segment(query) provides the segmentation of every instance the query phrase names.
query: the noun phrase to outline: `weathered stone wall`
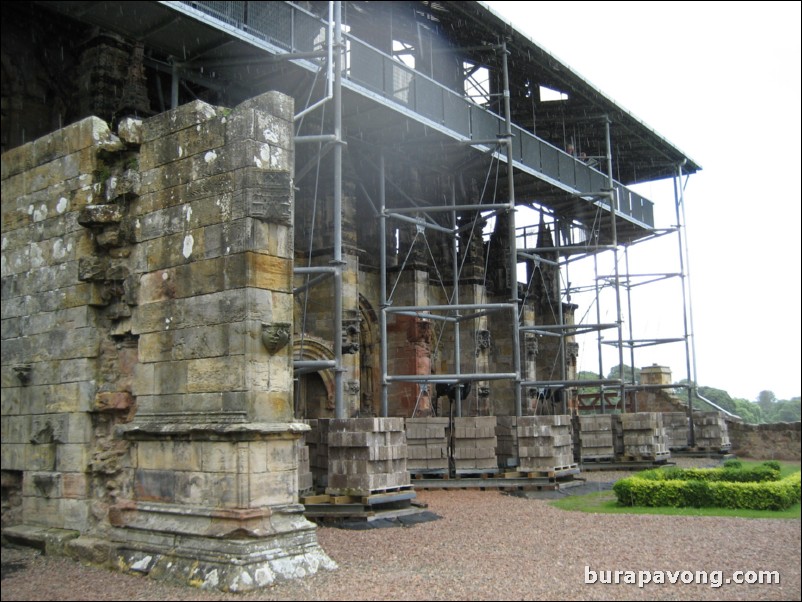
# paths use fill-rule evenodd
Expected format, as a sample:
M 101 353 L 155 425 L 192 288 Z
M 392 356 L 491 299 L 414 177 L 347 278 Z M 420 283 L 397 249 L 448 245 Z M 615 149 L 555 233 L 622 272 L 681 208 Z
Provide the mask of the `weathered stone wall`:
M 64 550 L 102 562 L 168 579 L 239 592 L 331 564 L 316 544 L 314 526 L 303 518 L 298 498 L 298 439 L 308 427 L 295 421 L 292 401 L 293 135 L 291 98 L 270 92 L 229 110 L 195 102 L 145 121 L 125 120 L 116 137 L 94 117 L 3 155 L 3 486 L 21 482 L 23 526 L 5 530 L 4 536 L 28 537 L 38 527 L 69 529 Z
M 101 151 L 122 151 L 124 147 L 103 121 L 92 117 L 2 154 L 2 465 L 4 485 L 18 475 L 22 485 L 22 515 L 28 524 L 85 531 L 93 528 L 93 476 L 116 474 L 114 450 L 102 448 L 104 413 L 126 412 L 131 400 L 125 394 L 117 359 L 125 346 L 124 335 L 115 341 L 105 310 L 110 287 L 83 278 L 82 261 L 93 253 L 94 245 L 90 231 L 80 224 L 83 210 L 104 192 L 96 176 Z M 111 399 L 111 390 L 124 392 L 120 399 Z M 107 483 L 111 492 L 116 484 Z
M 795 461 L 799 461 L 802 442 L 800 435 L 802 422 L 764 424 L 754 425 L 741 422 L 727 421 L 732 452 L 740 456 L 758 459 L 773 459 Z

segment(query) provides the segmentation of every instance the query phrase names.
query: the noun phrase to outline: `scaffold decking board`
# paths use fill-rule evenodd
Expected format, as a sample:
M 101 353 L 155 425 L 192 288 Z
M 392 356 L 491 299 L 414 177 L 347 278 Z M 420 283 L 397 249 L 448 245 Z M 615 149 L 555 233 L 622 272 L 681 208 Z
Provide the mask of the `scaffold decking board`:
M 361 499 L 362 505 L 371 506 L 410 500 L 414 499 L 416 496 L 415 490 L 405 490 L 407 491 L 392 492 L 375 494 L 368 496 L 363 496 Z
M 301 497 L 301 503 L 305 504 L 314 504 L 331 503 L 331 496 L 327 494 L 322 494 L 320 495 L 313 495 Z

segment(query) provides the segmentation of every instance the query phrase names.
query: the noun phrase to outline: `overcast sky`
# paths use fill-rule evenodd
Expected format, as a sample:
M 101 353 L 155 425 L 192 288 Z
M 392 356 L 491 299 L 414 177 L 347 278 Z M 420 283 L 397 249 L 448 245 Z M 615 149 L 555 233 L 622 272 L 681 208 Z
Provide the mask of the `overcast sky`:
M 496 11 L 602 91 L 677 146 L 704 169 L 688 179 L 685 194 L 698 384 L 724 389 L 733 396 L 754 400 L 762 389 L 770 389 L 782 400 L 800 395 L 800 314 L 800 195 L 802 191 L 800 124 L 800 2 L 487 2 Z M 635 365 L 669 364 L 677 380 L 685 376 L 683 345 L 669 345 L 639 350 Z M 673 188 L 669 181 L 638 189 L 656 203 L 657 227 L 673 225 Z M 648 301 L 651 321 L 675 311 L 675 296 L 668 300 Z M 582 365 L 580 369 L 595 370 L 593 365 Z

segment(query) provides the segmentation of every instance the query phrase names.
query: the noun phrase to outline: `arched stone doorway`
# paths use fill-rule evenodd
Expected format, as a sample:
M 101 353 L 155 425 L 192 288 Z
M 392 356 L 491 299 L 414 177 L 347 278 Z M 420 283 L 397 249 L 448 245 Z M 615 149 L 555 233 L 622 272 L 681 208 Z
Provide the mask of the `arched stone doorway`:
M 295 381 L 295 418 L 329 418 L 334 416 L 334 393 L 335 381 L 333 371 L 329 370 L 323 370 L 297 375 Z M 296 334 L 293 343 L 293 358 L 310 361 L 334 360 L 334 354 L 330 343 L 319 338 L 308 335 L 301 336 Z

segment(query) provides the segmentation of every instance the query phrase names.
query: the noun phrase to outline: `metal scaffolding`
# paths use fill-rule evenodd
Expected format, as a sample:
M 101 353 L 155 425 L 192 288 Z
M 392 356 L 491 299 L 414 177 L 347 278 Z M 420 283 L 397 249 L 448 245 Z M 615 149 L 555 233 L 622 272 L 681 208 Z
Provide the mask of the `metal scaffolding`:
M 603 135 L 592 161 L 581 160 L 539 137 L 513 122 L 512 96 L 522 93 L 522 81 L 510 81 L 510 42 L 521 44 L 514 34 L 496 32 L 506 37 L 493 45 L 471 46 L 451 46 L 447 52 L 494 52 L 501 81 L 497 114 L 466 97 L 466 93 L 445 84 L 355 36 L 350 24 L 344 27 L 344 3 L 329 1 L 327 20 L 293 3 L 226 3 L 200 1 L 159 3 L 159 10 L 171 10 L 219 30 L 241 44 L 268 52 L 268 59 L 248 59 L 247 66 L 260 68 L 261 86 L 273 73 L 268 67 L 282 62 L 315 86 L 320 76 L 324 82 L 324 94 L 294 115 L 297 122 L 318 111 L 328 110 L 329 132 L 295 136 L 297 145 L 319 144 L 316 157 L 296 169 L 296 181 L 320 164 L 323 157 L 332 154 L 332 255 L 329 265 L 298 267 L 293 272 L 308 279 L 293 292 L 300 294 L 329 281 L 333 292 L 332 323 L 333 359 L 294 359 L 295 375 L 324 370 L 334 371 L 334 414 L 345 418 L 343 348 L 343 153 L 346 141 L 343 119 L 347 102 L 372 102 L 436 134 L 442 146 L 449 139 L 456 149 L 475 149 L 477 157 L 489 156 L 506 164 L 506 200 L 458 204 L 452 175 L 450 198 L 437 205 L 416 204 L 402 189 L 396 191 L 412 205 L 388 207 L 386 189 L 389 182 L 384 148 L 377 153 L 379 266 L 380 415 L 389 415 L 388 389 L 392 383 L 459 383 L 496 380 L 510 381 L 514 394 L 514 413 L 521 416 L 524 387 L 574 388 L 598 386 L 604 412 L 606 392 L 615 391 L 623 406 L 627 394 L 640 388 L 634 383 L 604 378 L 603 345 L 611 344 L 616 348 L 619 366 L 623 366 L 625 349 L 634 368 L 636 348 L 684 341 L 688 382 L 696 383 L 687 245 L 684 228 L 683 165 L 673 164 L 677 226 L 667 230 L 655 229 L 652 203 L 615 180 L 611 124 L 625 123 L 618 135 L 632 136 L 633 122 L 629 114 L 597 112 L 592 126 Z M 398 306 L 388 296 L 388 223 L 413 224 L 418 231 L 432 230 L 449 238 L 454 287 L 447 304 Z M 498 216 L 505 218 L 508 298 L 504 303 L 465 304 L 460 302 L 460 255 L 469 253 L 460 243 L 459 212 Z M 556 324 L 524 324 L 517 279 L 518 261 L 554 267 L 561 277 L 571 263 L 586 258 L 594 260 L 594 278 L 588 289 L 595 291 L 596 319 L 592 324 L 565 323 L 564 304 L 576 287 L 557 278 Z M 411 314 L 454 326 L 454 369 L 446 374 L 391 374 L 388 358 L 388 315 Z M 684 332 L 676 337 L 635 339 L 631 294 L 632 288 L 671 277 L 681 280 Z M 461 367 L 460 324 L 494 312 L 510 312 L 511 365 L 492 371 L 465 372 Z M 680 271 L 666 274 L 630 274 L 629 247 L 668 233 L 677 233 Z M 539 205 L 539 212 L 552 218 L 556 235 L 554 246 L 519 247 L 515 213 L 520 205 Z M 548 376 L 523 374 L 521 341 L 525 335 L 558 339 L 559 372 Z M 599 379 L 588 382 L 567 377 L 567 344 L 577 335 L 596 332 Z M 179 102 L 175 91 L 181 78 L 204 79 L 203 65 L 220 70 L 240 68 L 244 60 L 232 46 L 230 56 L 172 62 L 173 105 Z M 446 3 L 454 18 L 473 27 L 487 27 L 474 13 L 473 3 Z M 603 321 L 600 307 L 603 290 L 612 289 L 614 296 L 613 320 Z M 583 240 L 561 240 L 561 226 L 589 226 Z M 599 277 L 597 256 L 612 254 L 613 276 Z M 461 387 L 456 387 L 456 411 L 462 413 Z M 603 341 L 602 332 L 614 329 L 615 341 Z M 447 225 L 432 216 L 448 213 Z M 689 413 L 694 393 L 691 386 L 688 390 Z M 572 85 L 586 84 L 570 74 Z M 601 106 L 618 109 L 602 97 Z M 662 168 L 652 168 L 652 174 L 664 174 Z M 625 262 L 622 274 L 620 262 L 622 248 Z M 606 173 L 594 168 L 603 161 Z M 343 90 L 350 94 L 344 108 Z M 634 162 L 625 168 L 635 174 Z M 627 320 L 623 316 L 626 297 Z M 522 193 L 515 197 L 520 182 Z

